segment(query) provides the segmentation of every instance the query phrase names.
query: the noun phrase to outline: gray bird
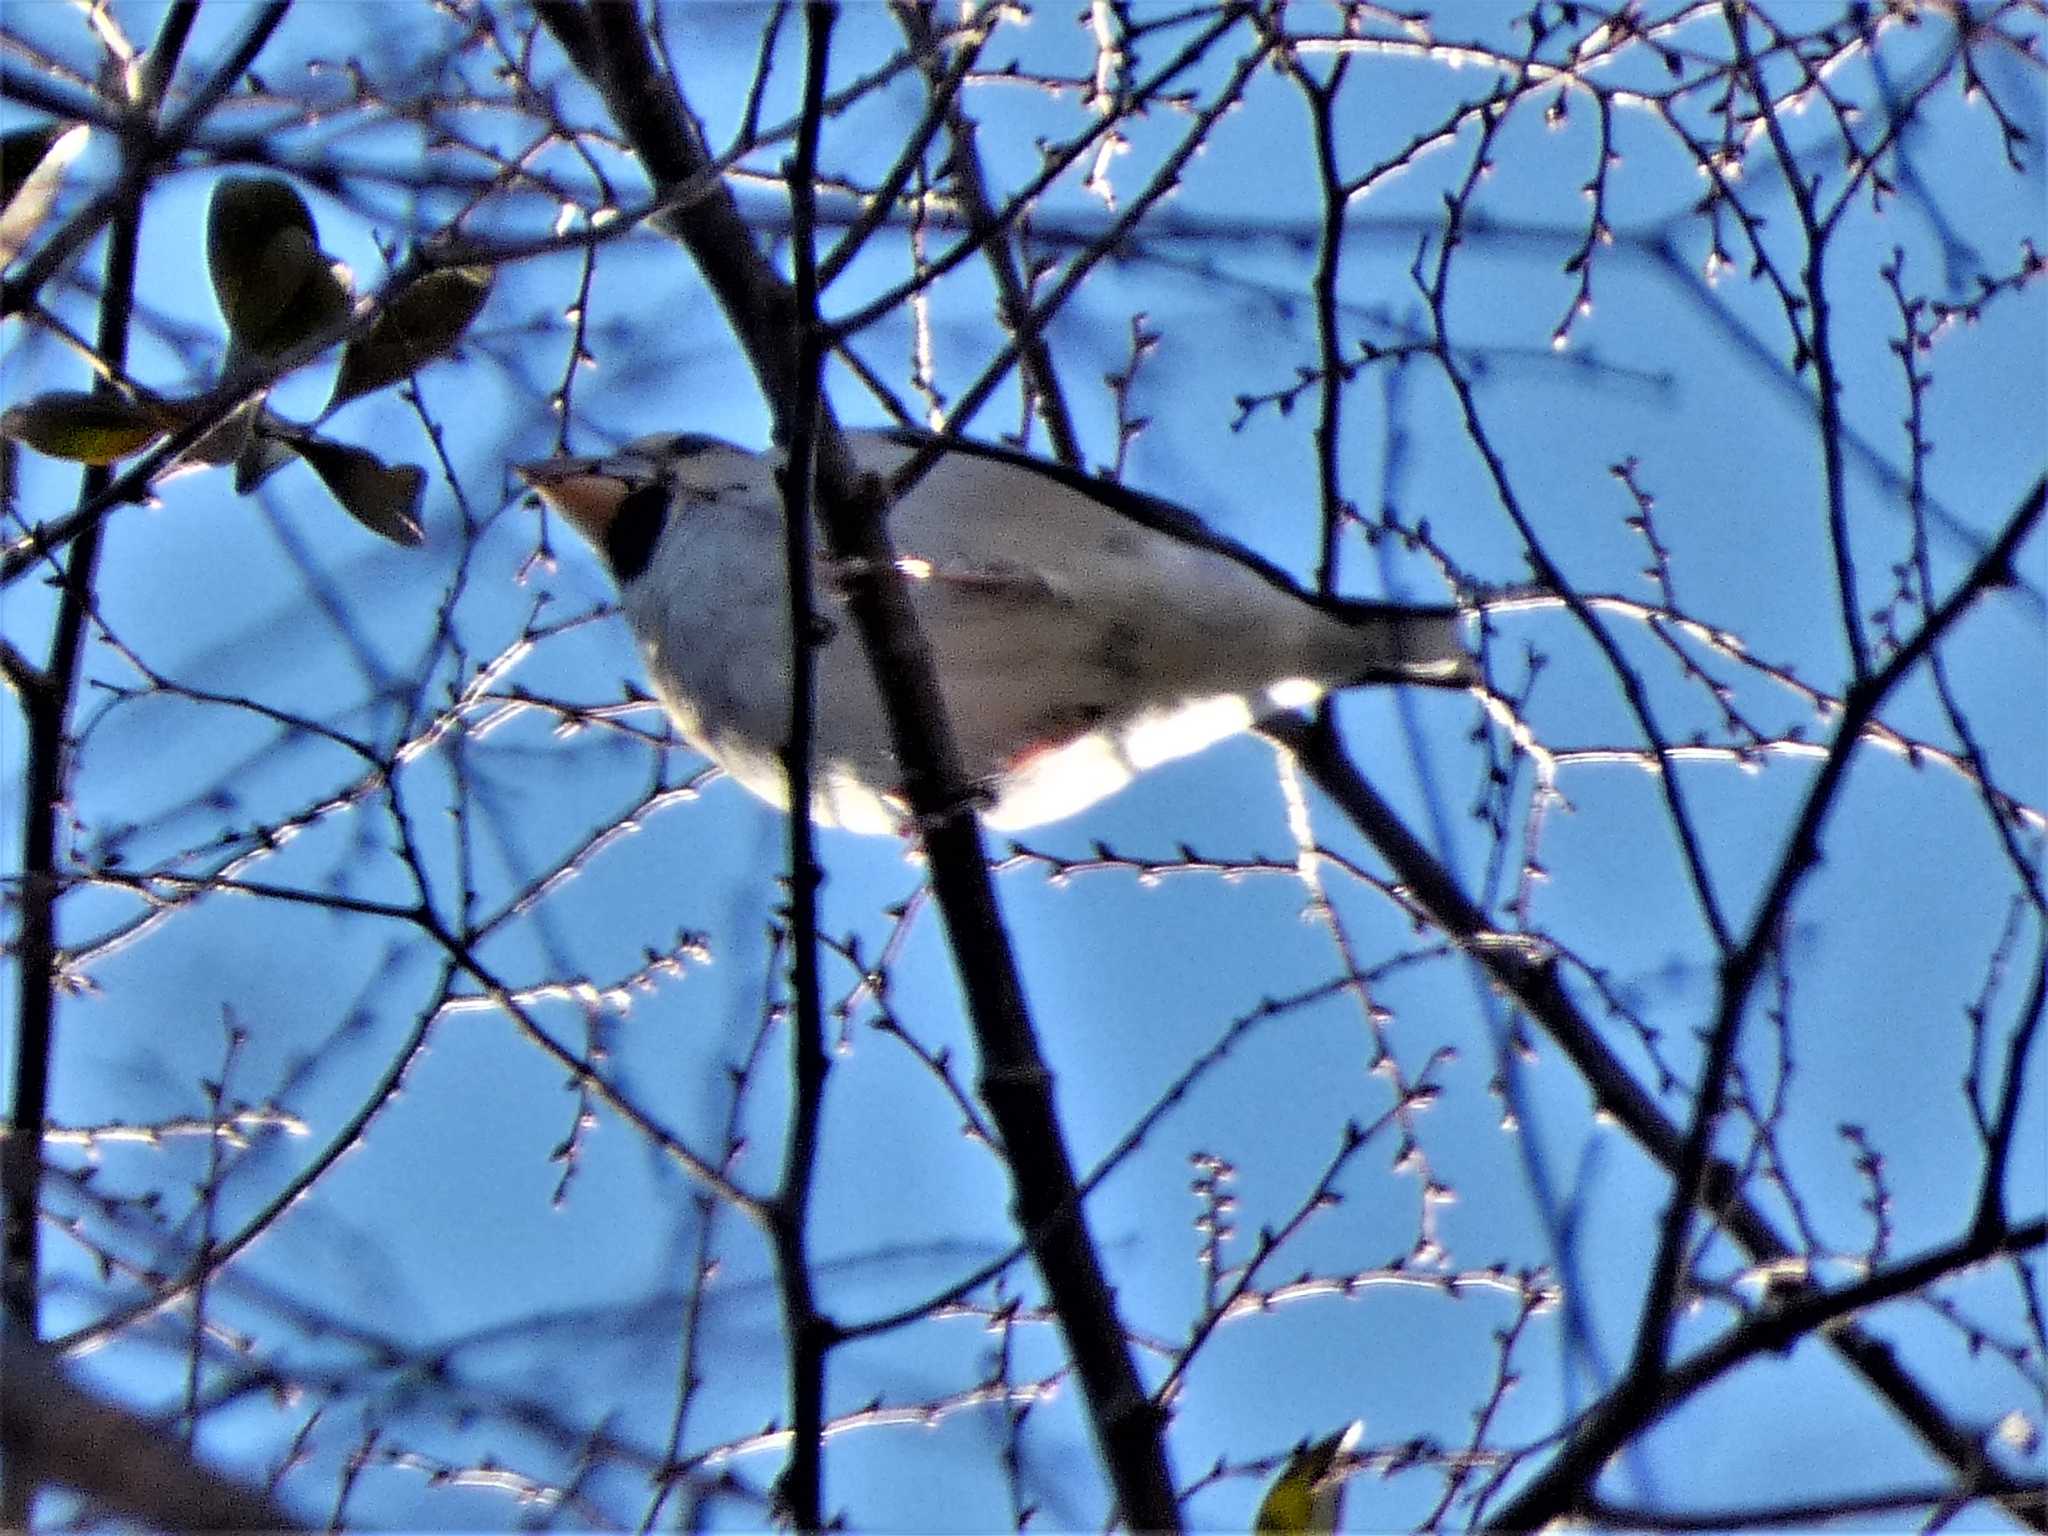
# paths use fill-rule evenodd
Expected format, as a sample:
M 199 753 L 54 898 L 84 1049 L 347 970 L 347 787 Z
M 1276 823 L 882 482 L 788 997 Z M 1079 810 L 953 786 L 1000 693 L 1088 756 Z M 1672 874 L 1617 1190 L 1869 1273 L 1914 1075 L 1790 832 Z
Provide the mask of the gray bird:
M 1365 682 L 1464 687 L 1477 681 L 1461 608 L 1331 600 L 1300 589 L 1279 569 L 1174 504 L 1028 456 L 957 439 L 888 511 L 888 530 L 928 642 L 963 763 L 985 794 L 984 821 L 1005 830 L 1064 819 L 1111 794 L 1146 769 L 1248 728 L 1260 714 Z M 613 456 L 557 458 L 519 467 L 519 474 L 585 535 L 609 565 L 656 691 L 684 738 L 758 796 L 786 809 L 790 795 L 779 755 L 789 729 L 791 676 L 783 501 L 772 458 L 705 435 L 647 437 Z M 864 833 L 901 831 L 908 816 L 882 704 L 856 630 L 838 617 L 841 586 L 823 555 L 815 565 L 813 606 L 829 634 L 816 653 L 813 819 Z M 886 478 L 932 441 L 920 432 L 891 430 L 846 435 L 856 466 Z

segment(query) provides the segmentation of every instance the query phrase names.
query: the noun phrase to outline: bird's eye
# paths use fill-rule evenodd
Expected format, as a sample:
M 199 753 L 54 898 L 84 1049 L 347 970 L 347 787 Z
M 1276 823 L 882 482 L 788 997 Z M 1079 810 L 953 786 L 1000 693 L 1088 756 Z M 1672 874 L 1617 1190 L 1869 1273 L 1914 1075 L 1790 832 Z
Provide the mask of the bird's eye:
M 623 497 L 605 532 L 605 555 L 617 579 L 622 585 L 641 575 L 650 564 L 665 521 L 670 494 L 667 485 L 657 482 L 637 487 Z

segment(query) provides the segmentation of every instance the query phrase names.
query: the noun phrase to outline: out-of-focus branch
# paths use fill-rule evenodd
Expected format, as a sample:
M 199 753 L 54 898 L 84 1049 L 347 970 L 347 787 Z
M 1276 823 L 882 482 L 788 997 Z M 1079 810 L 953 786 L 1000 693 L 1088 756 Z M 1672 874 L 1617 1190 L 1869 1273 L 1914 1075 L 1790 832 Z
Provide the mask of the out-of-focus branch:
M 44 667 L 19 689 L 27 736 L 26 792 L 21 806 L 22 914 L 15 947 L 18 963 L 12 1090 L 7 1119 L 14 1132 L 0 1148 L 0 1314 L 8 1333 L 33 1343 L 40 1337 L 42 1137 L 48 1119 L 50 1076 L 60 985 L 58 913 L 73 741 L 73 711 L 79 694 L 87 623 L 96 603 L 101 530 L 97 524 L 74 546 L 60 572 L 61 592 Z M 114 373 L 125 367 L 134 301 L 146 165 L 130 141 L 120 180 L 124 195 L 112 210 L 95 349 Z M 134 104 L 137 125 L 152 124 L 189 33 L 195 7 L 189 0 L 167 12 L 157 47 L 144 59 L 143 90 Z M 0 1466 L 0 1527 L 26 1530 L 33 1512 L 37 1478 L 11 1451 Z M 110 471 L 93 466 L 81 478 L 81 496 L 88 500 L 106 487 Z
M 1161 1433 L 1162 1419 L 1145 1392 L 1076 1192 L 1077 1181 L 1053 1105 L 1052 1078 L 1038 1047 L 1002 916 L 996 906 L 969 786 L 947 721 L 929 651 L 912 612 L 887 538 L 877 486 L 856 475 L 831 411 L 821 399 L 816 405 L 815 470 L 818 509 L 833 552 L 864 577 L 850 583 L 848 607 L 874 668 L 981 1056 L 980 1090 L 1002 1135 L 1017 1219 L 1027 1234 L 1081 1380 L 1101 1456 L 1116 1492 L 1121 1520 L 1136 1530 L 1177 1530 L 1180 1518 Z M 690 181 L 710 160 L 703 134 L 674 88 L 656 67 L 634 10 L 543 0 L 536 12 L 567 54 L 597 87 L 659 194 Z M 689 251 L 724 310 L 786 438 L 794 403 L 807 385 L 799 366 L 803 318 L 789 286 L 763 256 L 729 195 L 699 197 L 658 222 Z
M 88 619 L 97 601 L 101 527 L 94 523 L 61 567 L 61 588 L 44 667 L 19 694 L 27 729 L 27 794 L 23 799 L 23 908 L 14 947 L 18 961 L 14 1007 L 14 1058 L 8 1120 L 14 1131 L 0 1150 L 0 1317 L 8 1342 L 8 1453 L 0 1467 L 0 1527 L 27 1531 L 40 1481 L 33 1456 L 14 1451 L 12 1425 L 16 1383 L 14 1338 L 33 1346 L 41 1334 L 43 1186 L 43 1129 L 49 1120 L 49 1069 L 58 1019 L 57 901 L 72 768 L 72 712 L 78 701 Z M 96 350 L 115 374 L 126 366 L 141 234 L 141 197 L 150 165 L 129 138 L 106 253 Z M 144 58 L 134 107 L 137 128 L 153 125 L 193 25 L 197 5 L 187 2 L 168 9 L 155 47 Z M 84 472 L 79 492 L 89 501 L 112 477 L 104 468 Z M 208 108 L 218 96 L 201 91 Z M 188 112 L 181 125 L 200 121 Z
M 203 1466 L 166 1428 L 105 1401 L 75 1384 L 52 1360 L 47 1350 L 27 1339 L 10 1322 L 0 1340 L 5 1369 L 0 1371 L 0 1447 L 23 1481 L 68 1486 L 103 1508 L 134 1519 L 147 1529 L 175 1531 L 296 1531 L 304 1528 L 265 1493 L 245 1487 Z

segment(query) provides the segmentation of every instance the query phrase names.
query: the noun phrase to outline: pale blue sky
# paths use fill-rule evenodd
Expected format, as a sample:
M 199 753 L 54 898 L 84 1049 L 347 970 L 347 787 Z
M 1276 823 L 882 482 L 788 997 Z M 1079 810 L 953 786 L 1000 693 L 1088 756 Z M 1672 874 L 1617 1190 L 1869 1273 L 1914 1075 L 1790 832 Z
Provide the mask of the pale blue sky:
M 1584 97 L 1559 130 L 1524 102 L 1495 146 L 1449 321 L 1482 370 L 1476 398 L 1524 506 L 1582 590 L 1654 598 L 1610 464 L 1638 459 L 1682 602 L 1838 694 L 1844 674 L 1813 431 L 1789 390 L 1782 318 L 1759 284 L 1699 286 L 1701 180 L 1665 131 L 1639 111 L 1619 120 L 1594 307 L 1554 354 L 1596 121 Z M 483 1335 L 456 1355 L 457 1375 L 547 1400 L 570 1421 L 659 1450 L 673 1400 L 674 1335 L 698 1219 L 689 1184 L 598 1108 L 564 1199 L 552 1154 L 578 1107 L 561 1071 L 489 1009 L 447 1015 L 361 1143 L 243 1261 L 291 1297 L 424 1350 Z M 320 715 L 374 740 L 391 731 L 379 685 L 420 686 L 439 606 L 460 581 L 455 620 L 469 666 L 610 599 L 598 561 L 559 527 L 559 563 L 524 572 L 536 519 L 504 472 L 546 453 L 551 430 L 520 374 L 562 376 L 573 254 L 503 272 L 466 359 L 421 376 L 472 511 L 487 526 L 465 542 L 455 495 L 431 474 L 426 548 L 375 542 L 295 467 L 239 501 L 218 474 L 168 485 L 157 509 L 116 516 L 99 609 L 121 641 L 173 680 Z M 1860 1251 L 1870 1234 L 1843 1121 L 1867 1126 L 1883 1154 L 1899 1257 L 1961 1232 L 1981 1159 L 1960 1087 L 1978 994 L 2014 887 L 1986 817 L 1960 776 L 1869 751 L 1825 835 L 1789 944 L 1794 1072 L 1778 1144 L 1825 1243 Z M 224 1226 L 248 1216 L 370 1096 L 434 993 L 437 958 L 401 925 L 218 897 L 90 968 L 96 995 L 66 1005 L 54 1109 L 65 1124 L 196 1113 L 227 1008 L 250 1032 L 235 1088 L 286 1096 L 310 1132 L 252 1154 L 223 1201 Z M 1213 1042 L 1267 1001 L 1327 982 L 1342 967 L 1294 876 L 1074 872 L 1024 865 L 999 887 L 1077 1164 L 1091 1166 Z M 1230 431 L 1238 394 L 1281 389 L 1314 360 L 1312 256 L 1274 239 L 1157 246 L 1096 273 L 1050 339 L 1092 463 L 1113 454 L 1114 415 L 1101 376 L 1125 363 L 1131 314 L 1163 333 L 1133 392 L 1150 421 L 1126 476 L 1307 576 L 1317 525 L 1312 396 Z M 713 961 L 663 978 L 607 1024 L 610 1070 L 651 1111 L 707 1149 L 727 1116 L 725 1067 L 745 1051 L 761 1007 L 781 818 L 726 781 L 661 808 L 495 934 L 481 957 L 513 986 L 576 975 L 608 985 L 691 930 Z M 1237 1167 L 1237 1258 L 1316 1184 L 1346 1125 L 1388 1109 L 1361 1008 L 1340 998 L 1292 1007 L 1248 1031 L 1089 1202 L 1127 1322 L 1169 1348 L 1200 1305 L 1191 1154 Z M 1364 1417 L 1372 1451 L 1424 1437 L 1458 1447 L 1495 1368 L 1492 1333 L 1514 1318 L 1507 1296 L 1368 1286 L 1231 1323 L 1203 1355 L 1176 1408 L 1170 1450 L 1183 1483 Z M 1008 1193 L 994 1159 L 962 1138 L 957 1110 L 863 1014 L 834 1061 L 813 1247 L 824 1306 L 849 1323 L 914 1301 L 1007 1251 Z M 1410 1077 L 1442 1046 L 1440 1101 L 1419 1120 L 1450 1269 L 1550 1263 L 1519 1145 L 1499 1128 L 1497 1025 L 1464 966 L 1333 866 L 1326 875 L 1360 967 L 1391 971 L 1374 993 Z M 1606 971 L 1685 1074 L 1712 1006 L 1714 958 L 1653 781 L 1637 767 L 1568 765 L 1542 835 L 1542 932 Z M 1883 466 L 1904 465 L 1896 332 L 1878 267 L 1905 250 L 1907 284 L 1943 296 L 1933 209 L 1966 281 L 2048 240 L 2039 154 L 2001 170 L 1989 115 L 1949 84 L 1924 106 L 1910 158 L 1929 195 L 1862 207 L 1833 248 L 1845 411 Z M 1606 1486 L 1678 1508 L 1926 1482 L 1932 1467 L 1815 1342 L 1709 1392 L 1662 1428 Z M 352 784 L 347 755 L 207 704 L 92 695 L 76 808 L 93 833 L 133 823 L 130 868 Z M 447 820 L 453 746 L 400 777 L 440 898 L 451 900 L 459 837 L 474 847 L 483 910 L 645 799 L 656 771 L 679 783 L 697 764 L 612 733 L 468 714 L 468 821 Z M 657 429 L 762 442 L 768 414 L 696 274 L 650 235 L 606 247 L 590 304 L 596 368 L 578 373 L 569 431 L 578 450 Z M 2040 286 L 1945 337 L 1932 355 L 1930 491 L 1978 535 L 1996 531 L 2043 463 L 2048 320 Z M 1345 492 L 1369 508 L 1390 493 L 1473 577 L 1506 584 L 1528 571 L 1448 393 L 1428 363 L 1346 392 Z M 1520 1079 L 1543 1164 L 1580 1222 L 1578 1294 L 1611 1367 L 1625 1356 L 1666 1181 L 1615 1131 L 1595 1122 L 1570 1068 L 1540 1043 Z M 1062 857 L 1098 841 L 1135 858 L 1295 856 L 1271 748 L 1252 738 L 1154 773 L 1104 806 L 1022 839 Z M 1009 1525 L 993 1410 L 956 1411 L 934 1430 L 871 1426 L 832 1441 L 826 1499 L 860 1530 L 992 1529 Z M 1463 696 L 1348 697 L 1346 738 L 1377 784 L 1476 892 L 1490 869 L 1486 831 L 1468 816 L 1488 762 Z M 2004 787 L 2038 807 L 2048 786 L 2048 540 L 2022 552 L 2023 589 L 1966 618 L 1945 649 L 1952 677 Z M 726 1440 L 784 1414 L 778 1302 L 765 1246 L 728 1214 L 706 1318 L 709 1383 L 686 1444 Z M 1175 217 L 1313 223 L 1306 111 L 1268 71 L 1190 169 Z M 1422 321 L 1409 269 L 1472 133 L 1420 161 L 1352 211 L 1345 338 L 1390 343 Z M 141 293 L 184 349 L 145 342 L 133 371 L 160 388 L 192 384 L 218 333 L 202 243 L 212 171 L 167 177 L 151 200 Z M 1813 764 L 1679 769 L 1716 887 L 1741 926 Z M 1523 684 L 1522 647 L 1547 659 L 1527 715 L 1550 749 L 1638 744 L 1605 664 L 1553 612 L 1500 619 L 1496 679 Z M 1396 1138 L 1382 1129 L 1338 1184 L 1344 1203 L 1318 1215 L 1260 1275 L 1346 1274 L 1413 1246 L 1421 1177 L 1391 1170 Z M 973 1386 L 996 1340 L 970 1318 L 854 1346 L 833 1358 L 829 1406 L 930 1402 Z M 1348 172 L 1380 160 L 1495 76 L 1438 62 L 1360 59 L 1339 138 Z M 260 879 L 360 897 L 411 900 L 374 798 L 261 862 Z M 874 957 L 920 880 L 898 844 L 825 833 L 825 925 Z M 427 57 L 447 23 L 409 6 L 304 5 L 294 10 L 262 71 L 282 87 L 303 52 Z M 1974 1428 L 2016 1407 L 2037 1417 L 1997 1356 L 1968 1359 L 1947 1322 L 1913 1305 L 1871 1319 Z M 615 619 L 550 633 L 504 683 L 550 700 L 611 704 L 644 679 Z M 1071 1383 L 1029 1417 L 1029 1487 L 1047 1528 L 1095 1528 L 1104 1507 Z M 759 13 L 710 7 L 670 13 L 671 42 L 715 144 L 732 132 Z M 949 1049 L 965 1086 L 973 1050 L 933 912 L 891 962 L 891 1006 L 928 1051 Z M 509 1526 L 527 1516 L 501 1490 L 430 1488 L 417 1470 L 364 1480 L 356 1517 L 376 1525 Z M 568 1476 L 557 1450 L 489 1415 L 462 1429 L 377 1394 L 394 1442 Z M 1589 1384 L 1565 1382 L 1561 1313 L 1536 1318 L 1513 1356 L 1522 1380 L 1493 1427 L 1497 1443 L 1540 1435 Z M 1048 105 L 1021 87 L 977 87 L 982 148 L 997 186 L 1037 163 L 1031 134 L 1069 135 L 1072 102 Z M 223 1292 L 215 1305 L 309 1377 L 357 1358 L 330 1324 Z M 1850 513 L 1865 610 L 1886 596 L 1885 565 L 1908 550 L 1899 499 L 1852 460 Z M 957 389 L 991 352 L 986 282 L 971 272 L 936 303 L 931 333 L 943 388 Z M 825 163 L 870 179 L 892 155 L 920 94 L 907 81 L 855 122 L 827 130 Z M 207 1426 L 200 1447 L 257 1472 L 310 1411 L 252 1401 Z M 49 1329 L 82 1326 L 135 1292 L 91 1276 L 87 1253 L 50 1238 Z M 738 1178 L 769 1188 L 787 1102 L 781 1036 L 749 1096 Z M 173 1400 L 179 1325 L 93 1358 L 91 1372 L 152 1404 Z M 1664 655 L 1628 620 L 1612 620 L 1673 737 L 1719 729 Z M 204 1165 L 193 1143 L 103 1152 L 101 1179 L 163 1189 L 178 1213 Z M 356 403 L 330 429 L 392 457 L 424 458 L 419 419 L 392 392 Z M 1400 1528 L 1427 1513 L 1433 1477 L 1360 1479 L 1347 1528 Z M 350 1399 L 283 1494 L 312 1519 L 361 1425 Z M 75 362 L 9 328 L 7 395 L 82 386 Z M 2038 1043 L 2011 1212 L 2033 1215 L 2047 1195 Z M 68 7 L 23 5 L 7 25 L 88 69 L 86 30 Z M 2001 1341 L 2025 1340 L 2009 1270 L 1952 1289 Z M 1085 67 L 1066 10 L 1006 36 L 1029 63 Z M 375 229 L 313 194 L 323 243 L 368 281 Z M 1192 1525 L 1242 1528 L 1260 1479 L 1230 1478 L 1188 1507 Z M 1140 186 L 1186 118 L 1160 110 L 1134 133 L 1119 192 Z M 30 581 L 7 592 L 5 632 L 39 656 L 52 598 Z M 829 306 L 848 308 L 904 271 L 900 239 L 881 240 Z M 1735 698 L 1770 733 L 1809 717 L 1801 701 L 1753 676 Z M 1993 88 L 2041 142 L 2041 81 L 1987 57 Z M 1523 46 L 1489 4 L 1438 11 L 1437 34 Z M 907 317 L 882 323 L 862 354 L 906 397 Z M 1949 745 L 1940 708 L 1917 682 L 1886 711 L 1897 728 Z M 69 506 L 74 481 L 23 461 L 20 505 L 33 517 Z M 412 166 L 415 143 L 396 129 L 329 143 L 332 153 Z M 839 38 L 847 60 L 894 40 L 879 8 L 850 7 Z M 1312 790 L 1319 837 L 1379 876 L 1384 867 Z M 629 1468 L 593 1480 L 601 1509 L 637 1518 L 645 1487 Z M 134 910 L 109 892 L 65 908 L 71 941 Z M 249 13 L 208 6 L 187 58 L 201 64 Z M 278 391 L 273 406 L 310 416 L 329 377 L 316 367 Z M 1743 1063 L 1765 1091 L 1776 1042 L 1760 1006 Z M 1938 22 L 1885 57 L 1897 80 L 1940 46 Z M 1057 1362 L 1046 1328 L 1018 1335 L 1017 1377 Z M 574 1049 L 586 1042 L 576 1009 L 542 1001 L 535 1015 Z M 1402 591 L 1436 597 L 1442 585 L 1420 557 L 1393 559 Z M 844 370 L 830 380 L 849 423 L 882 418 Z M 1346 591 L 1372 595 L 1380 559 L 1354 540 Z M 773 1480 L 779 1453 L 746 1454 L 735 1468 L 753 1488 Z M 1069 185 L 1043 221 L 1104 216 Z M 991 438 L 1016 424 L 1006 394 L 970 430 Z M 424 676 L 437 704 L 457 676 L 444 651 Z M 1639 1073 L 1646 1054 L 1625 1025 L 1601 1024 Z M 132 37 L 148 37 L 156 8 L 113 7 Z M 1801 147 L 1829 142 L 1821 114 L 1790 120 Z M 519 143 L 523 129 L 481 114 L 467 129 Z M 796 27 L 771 120 L 794 99 Z M 1795 222 L 1781 195 L 1769 236 L 1794 250 Z M 1970 558 L 1937 540 L 1943 592 Z M 1726 1310 L 1689 1318 L 1680 1345 L 1697 1346 Z M 597 119 L 553 59 L 573 121 Z M 75 292 L 59 309 L 89 333 L 91 306 Z M 23 747 L 12 715 L 3 744 L 15 783 Z M 2024 976 L 2039 933 L 2023 928 L 2014 973 Z M 748 1507 L 716 1506 L 713 1523 L 744 1526 Z

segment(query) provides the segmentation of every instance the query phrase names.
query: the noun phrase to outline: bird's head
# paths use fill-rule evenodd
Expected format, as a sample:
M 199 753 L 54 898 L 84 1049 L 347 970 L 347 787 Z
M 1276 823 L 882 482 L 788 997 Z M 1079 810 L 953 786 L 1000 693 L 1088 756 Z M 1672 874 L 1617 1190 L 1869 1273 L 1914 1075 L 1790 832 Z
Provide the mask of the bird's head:
M 641 574 L 651 561 L 677 491 L 708 490 L 722 474 L 729 478 L 732 466 L 751 462 L 754 456 L 725 441 L 699 434 L 671 433 L 642 438 L 610 455 L 564 456 L 518 465 L 515 469 L 551 509 L 565 517 L 604 556 L 622 586 Z

